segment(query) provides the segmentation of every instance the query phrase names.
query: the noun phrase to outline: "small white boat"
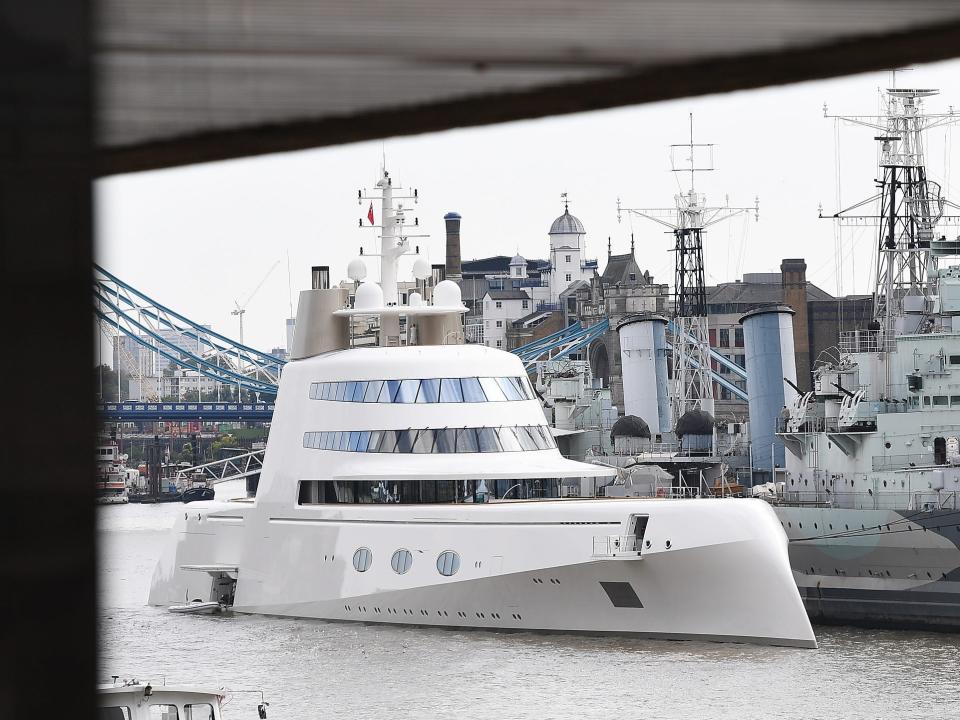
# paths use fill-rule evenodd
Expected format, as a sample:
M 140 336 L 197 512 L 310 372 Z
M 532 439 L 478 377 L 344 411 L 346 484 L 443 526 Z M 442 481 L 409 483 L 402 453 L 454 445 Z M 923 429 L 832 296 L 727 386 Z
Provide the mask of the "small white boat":
M 188 603 L 168 606 L 170 612 L 186 614 L 209 614 L 218 613 L 226 610 L 226 606 L 216 601 L 203 601 L 198 599 L 194 599 Z
M 172 686 L 135 680 L 121 680 L 115 675 L 112 684 L 98 686 L 98 719 L 103 720 L 153 720 L 157 718 L 183 718 L 195 720 L 222 720 L 222 707 L 235 693 L 259 693 L 260 701 L 257 707 L 257 718 L 266 719 L 269 704 L 263 700 L 263 692 L 256 690 L 236 690 L 212 689 L 183 686 Z

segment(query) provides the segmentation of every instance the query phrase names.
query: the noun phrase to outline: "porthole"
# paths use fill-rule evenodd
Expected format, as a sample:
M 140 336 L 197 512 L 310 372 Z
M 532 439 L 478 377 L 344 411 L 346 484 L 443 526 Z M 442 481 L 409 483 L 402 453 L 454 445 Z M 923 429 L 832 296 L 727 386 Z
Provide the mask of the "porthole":
M 367 548 L 360 548 L 353 554 L 353 565 L 356 571 L 361 572 L 366 572 L 370 567 L 372 560 L 372 552 Z
M 398 574 L 405 574 L 410 568 L 412 564 L 412 556 L 411 552 L 405 549 L 400 549 L 395 551 L 391 559 L 391 568 Z
M 458 572 L 460 565 L 460 560 L 459 556 L 456 552 L 447 550 L 441 553 L 437 559 L 436 566 L 439 573 L 444 576 L 452 576 Z
M 886 449 L 890 449 L 891 447 L 891 443 L 889 442 L 885 442 L 884 446 Z

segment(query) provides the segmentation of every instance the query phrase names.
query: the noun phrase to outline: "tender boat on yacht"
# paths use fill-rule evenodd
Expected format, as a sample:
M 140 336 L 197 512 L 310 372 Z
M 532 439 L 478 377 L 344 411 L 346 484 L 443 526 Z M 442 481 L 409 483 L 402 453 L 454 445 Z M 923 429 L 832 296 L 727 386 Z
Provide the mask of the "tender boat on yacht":
M 561 457 L 519 357 L 496 349 L 463 343 L 460 287 L 447 279 L 429 286 L 430 264 L 418 257 L 413 268 L 422 288 L 402 305 L 396 283 L 398 262 L 409 246 L 403 231 L 403 207 L 394 208 L 392 180 L 385 171 L 377 186 L 382 190 L 381 283 L 360 282 L 353 305 L 318 272 L 312 290 L 301 293 L 292 360 L 285 366 L 256 499 L 206 504 L 185 510 L 155 571 L 149 603 L 162 606 L 192 598 L 214 601 L 226 596 L 234 611 L 360 622 L 732 641 L 811 647 L 817 645 L 790 570 L 785 535 L 771 508 L 763 501 L 623 499 L 561 499 L 560 490 L 564 478 L 613 477 L 612 468 L 570 461 Z M 350 347 L 361 322 L 376 329 L 375 347 Z M 356 259 L 347 272 L 357 281 L 365 279 L 364 259 Z

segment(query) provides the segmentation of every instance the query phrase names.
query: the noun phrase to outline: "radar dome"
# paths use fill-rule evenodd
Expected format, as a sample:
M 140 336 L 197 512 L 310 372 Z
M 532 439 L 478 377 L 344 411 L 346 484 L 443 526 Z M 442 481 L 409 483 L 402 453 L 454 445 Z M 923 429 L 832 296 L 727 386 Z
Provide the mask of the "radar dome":
M 434 306 L 450 307 L 462 307 L 462 297 L 460 288 L 457 284 L 450 280 L 443 280 L 435 286 L 433 293 L 433 302 Z
M 378 284 L 373 282 L 362 282 L 356 290 L 354 307 L 359 310 L 374 309 L 383 307 L 383 294 L 382 290 Z
M 431 276 L 432 270 L 430 263 L 425 257 L 420 256 L 414 261 L 413 268 L 413 274 L 416 279 L 421 280 L 425 280 Z
M 361 257 L 356 257 L 348 263 L 347 274 L 350 280 L 357 281 L 363 281 L 367 274 L 367 268 L 364 259 Z
M 713 435 L 714 419 L 710 413 L 703 410 L 690 410 L 682 415 L 677 423 L 675 431 L 678 437 L 683 437 L 689 435 Z
M 651 435 L 648 424 L 640 417 L 633 415 L 625 415 L 617 420 L 613 425 L 611 429 L 611 442 L 616 437 L 636 437 L 646 439 L 650 439 Z
M 418 307 L 423 304 L 422 297 L 419 292 L 413 292 L 409 294 L 408 302 L 409 307 Z

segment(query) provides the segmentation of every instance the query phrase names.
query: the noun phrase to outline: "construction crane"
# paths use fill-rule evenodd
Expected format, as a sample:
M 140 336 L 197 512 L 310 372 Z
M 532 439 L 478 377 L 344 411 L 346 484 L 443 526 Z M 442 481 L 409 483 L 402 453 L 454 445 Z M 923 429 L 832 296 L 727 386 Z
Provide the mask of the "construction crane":
M 237 300 L 234 301 L 235 309 L 231 311 L 231 315 L 239 317 L 239 340 L 241 345 L 244 345 L 243 317 L 247 307 L 272 273 L 280 263 L 278 259 L 270 268 L 255 288 L 249 294 L 242 306 Z

